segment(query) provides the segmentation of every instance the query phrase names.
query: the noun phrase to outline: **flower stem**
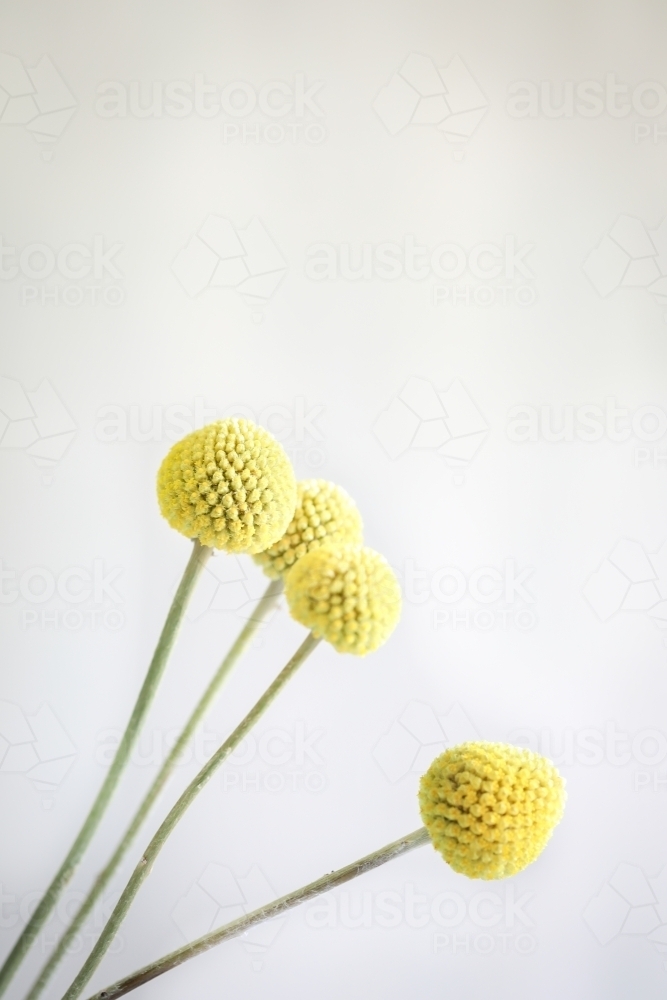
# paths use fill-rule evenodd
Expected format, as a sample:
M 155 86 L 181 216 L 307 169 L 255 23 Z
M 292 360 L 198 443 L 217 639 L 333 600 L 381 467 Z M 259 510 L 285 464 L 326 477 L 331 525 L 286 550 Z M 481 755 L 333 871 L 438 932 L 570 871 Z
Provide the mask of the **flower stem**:
M 218 768 L 257 722 L 301 664 L 316 647 L 320 641 L 310 632 L 299 648 L 276 678 L 237 727 L 190 783 L 166 817 L 143 854 L 90 955 L 64 996 L 62 1000 L 74 1000 L 79 996 L 108 949 L 133 900 L 150 871 L 160 851 L 171 833 L 190 805 Z
M 313 882 L 251 912 L 140 969 L 129 976 L 95 994 L 90 1000 L 114 1000 L 223 942 L 240 935 L 259 923 L 273 918 L 311 899 L 429 842 L 430 838 L 425 827 L 412 833 L 339 870 L 330 873 Z
M 248 645 L 258 628 L 274 608 L 283 591 L 283 583 L 280 579 L 271 581 L 259 602 L 216 672 L 196 706 L 130 823 L 115 851 L 106 865 L 98 875 L 89 892 L 32 986 L 25 1000 L 35 1000 L 40 994 L 95 905 L 101 894 L 111 879 L 177 764 L 182 752 L 190 741 L 198 725 L 213 701 L 224 681 Z
M 190 597 L 212 551 L 195 540 L 193 549 L 169 611 L 149 667 L 125 731 L 105 780 L 68 854 L 0 970 L 0 996 L 3 994 L 19 965 L 40 932 L 64 888 L 71 879 L 82 856 L 99 824 L 127 764 L 141 726 L 154 697 L 172 649 Z

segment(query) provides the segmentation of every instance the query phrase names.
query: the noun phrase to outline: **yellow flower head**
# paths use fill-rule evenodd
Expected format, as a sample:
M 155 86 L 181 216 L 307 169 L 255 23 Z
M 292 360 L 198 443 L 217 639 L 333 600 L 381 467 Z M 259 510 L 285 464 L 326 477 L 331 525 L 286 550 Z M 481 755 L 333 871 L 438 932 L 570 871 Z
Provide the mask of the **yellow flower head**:
M 514 875 L 535 860 L 544 848 L 562 815 L 566 796 L 563 779 L 550 761 L 537 753 L 505 744 L 488 742 L 467 742 L 447 750 L 435 760 L 421 780 L 419 794 L 421 816 L 434 846 L 454 870 L 471 878 L 498 879 Z
M 271 547 L 254 556 L 255 561 L 260 565 L 267 576 L 274 578 L 282 577 L 303 555 L 328 541 L 332 541 L 360 545 L 363 537 L 363 528 L 360 514 L 351 498 L 341 487 L 324 480 L 312 479 L 297 482 L 297 505 L 292 520 L 283 536 Z
M 392 632 L 400 617 L 401 601 L 399 585 L 391 568 L 380 554 L 369 548 L 335 542 L 328 542 L 302 556 L 285 577 L 285 593 L 292 616 L 317 636 L 329 642 L 340 652 L 363 655 L 380 647 Z
M 157 493 L 161 511 L 171 526 L 190 538 L 198 538 L 202 545 L 234 552 L 256 553 L 271 545 L 282 536 L 293 515 L 296 502 L 296 482 L 291 464 L 283 448 L 267 431 L 247 420 L 232 418 L 212 423 L 188 435 L 173 446 L 162 463 L 157 476 Z

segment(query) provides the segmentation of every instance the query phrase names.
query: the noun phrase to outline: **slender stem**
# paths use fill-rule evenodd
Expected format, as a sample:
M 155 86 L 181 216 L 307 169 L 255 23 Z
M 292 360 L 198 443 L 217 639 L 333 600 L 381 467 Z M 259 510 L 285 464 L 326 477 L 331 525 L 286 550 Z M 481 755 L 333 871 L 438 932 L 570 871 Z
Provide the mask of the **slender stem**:
M 252 927 L 262 922 L 273 918 L 323 893 L 429 842 L 429 835 L 424 827 L 343 868 L 326 875 L 315 881 L 251 912 L 220 928 L 159 959 L 90 997 L 89 1000 L 114 1000 L 223 942 L 243 934 Z
M 3 994 L 19 965 L 40 932 L 64 888 L 71 879 L 80 860 L 99 824 L 126 765 L 144 719 L 152 702 L 183 619 L 188 601 L 212 551 L 195 540 L 192 552 L 175 596 L 173 600 L 149 667 L 125 731 L 105 780 L 67 856 L 0 970 L 0 996 Z
M 283 591 L 283 580 L 271 580 L 253 613 L 252 618 L 248 620 L 222 662 L 196 706 L 124 834 L 118 846 L 105 867 L 98 875 L 89 892 L 32 986 L 25 1000 L 35 1000 L 40 994 L 95 905 L 104 889 L 110 881 L 175 767 L 183 751 L 191 739 L 199 723 L 210 706 L 224 681 L 248 645 L 256 631 L 274 608 Z
M 321 641 L 309 633 L 297 651 L 239 725 L 195 777 L 168 814 L 142 856 L 90 955 L 64 996 L 62 1000 L 75 1000 L 80 994 L 104 956 L 140 887 L 150 872 L 161 849 L 171 833 L 188 808 L 218 768 L 252 728 L 295 672 Z

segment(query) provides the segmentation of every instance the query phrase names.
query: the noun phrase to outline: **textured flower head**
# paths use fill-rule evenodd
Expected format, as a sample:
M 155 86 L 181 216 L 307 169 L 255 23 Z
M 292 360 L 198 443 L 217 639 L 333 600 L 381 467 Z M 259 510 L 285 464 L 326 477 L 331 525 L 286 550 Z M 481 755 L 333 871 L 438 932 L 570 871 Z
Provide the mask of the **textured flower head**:
M 162 463 L 156 480 L 160 510 L 171 526 L 190 538 L 198 538 L 202 545 L 234 552 L 256 553 L 271 545 L 282 536 L 293 515 L 296 502 L 296 482 L 291 464 L 283 448 L 269 432 L 245 419 L 226 419 L 208 425 L 188 435 L 173 446 Z
M 253 557 L 269 577 L 278 578 L 284 575 L 303 555 L 328 541 L 360 545 L 363 538 L 363 529 L 361 515 L 349 495 L 340 487 L 325 480 L 314 479 L 297 482 L 297 505 L 292 520 L 283 536 L 274 545 Z
M 529 750 L 499 743 L 485 742 L 467 742 L 447 750 L 435 760 L 421 780 L 419 794 L 421 816 L 434 846 L 454 870 L 471 878 L 498 879 L 514 875 L 535 860 L 544 848 L 563 813 L 565 798 L 564 781 L 555 767 L 548 759 Z
M 391 568 L 380 554 L 369 548 L 334 542 L 328 542 L 302 556 L 285 577 L 285 592 L 292 616 L 317 636 L 329 642 L 340 652 L 363 655 L 380 647 L 392 632 L 400 617 L 401 601 L 399 585 Z

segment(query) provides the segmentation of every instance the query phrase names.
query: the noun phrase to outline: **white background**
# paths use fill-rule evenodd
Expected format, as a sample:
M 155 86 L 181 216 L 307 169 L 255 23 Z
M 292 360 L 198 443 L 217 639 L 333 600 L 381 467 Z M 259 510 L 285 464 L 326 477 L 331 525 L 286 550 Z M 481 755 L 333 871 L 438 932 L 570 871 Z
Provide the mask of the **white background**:
M 455 874 L 427 847 L 336 892 L 328 915 L 294 910 L 268 948 L 231 943 L 143 988 L 145 997 L 476 998 L 480 996 L 622 1000 L 665 996 L 667 957 L 650 934 L 667 920 L 667 885 L 652 880 L 667 866 L 664 819 L 667 793 L 666 645 L 660 626 L 660 561 L 646 562 L 667 540 L 667 303 L 645 286 L 664 266 L 659 235 L 651 263 L 641 232 L 657 230 L 666 215 L 667 71 L 664 10 L 658 2 L 574 3 L 212 3 L 26 3 L 1 6 L 0 48 L 30 70 L 47 54 L 72 96 L 76 111 L 53 142 L 37 142 L 29 121 L 0 122 L 3 247 L 14 247 L 2 260 L 3 357 L 0 373 L 27 395 L 47 380 L 77 431 L 61 458 L 49 465 L 1 438 L 4 667 L 0 697 L 27 721 L 46 705 L 70 740 L 55 750 L 33 736 L 37 755 L 71 758 L 68 772 L 50 785 L 0 763 L 2 902 L 0 948 L 8 952 L 33 895 L 45 890 L 104 776 L 104 743 L 126 720 L 190 546 L 159 517 L 154 474 L 176 433 L 165 412 L 219 417 L 243 409 L 280 435 L 300 477 L 319 476 L 344 484 L 363 510 L 367 542 L 387 556 L 405 584 L 403 619 L 386 647 L 363 661 L 320 647 L 257 729 L 258 745 L 214 780 L 173 835 L 91 986 L 97 989 L 185 941 L 173 912 L 210 864 L 242 880 L 256 865 L 275 893 L 282 894 L 420 826 L 415 794 L 421 767 L 458 733 L 433 731 L 434 717 L 464 719 L 462 736 L 522 743 L 552 754 L 568 782 L 566 815 L 540 861 L 508 883 L 473 883 Z M 222 582 L 185 626 L 131 769 L 71 889 L 85 891 L 155 772 L 169 732 L 180 724 L 240 626 L 238 587 Z M 189 296 L 171 266 L 211 214 L 241 230 L 258 218 L 286 262 L 283 280 L 265 302 L 250 302 L 232 288 L 208 288 Z M 458 55 L 483 97 L 486 111 L 466 142 L 454 142 L 433 124 L 385 125 L 372 105 L 413 52 L 446 69 Z M 433 448 L 387 446 L 376 424 L 412 377 L 443 393 L 459 379 L 489 431 L 471 459 L 455 469 Z M 141 81 L 146 105 L 152 84 L 193 83 L 198 74 L 215 87 L 209 108 L 229 84 L 283 84 L 286 101 L 300 74 L 315 94 L 281 118 L 252 112 L 103 117 L 99 89 Z M 205 724 L 221 741 L 299 644 L 304 632 L 281 610 L 235 673 Z M 341 272 L 341 257 L 411 240 L 427 249 L 455 243 L 469 264 L 458 277 L 383 278 L 372 269 L 354 281 Z M 111 270 L 75 279 L 58 271 L 31 278 L 49 256 L 19 257 L 29 245 L 92 247 L 96 237 L 114 251 Z M 612 256 L 594 258 L 596 282 L 583 266 L 622 216 L 634 218 L 638 287 L 617 287 Z M 514 274 L 475 276 L 468 254 L 482 243 L 504 248 L 508 237 L 525 256 Z M 96 559 L 110 586 L 72 604 L 82 576 L 39 603 L 34 595 L 74 567 L 91 573 Z M 118 892 L 160 818 L 198 764 L 181 767 L 113 886 Z M 61 925 L 56 916 L 12 986 L 10 998 L 21 997 Z M 585 438 L 575 411 L 608 401 L 623 412 Z M 315 281 L 307 266 L 317 243 L 332 246 L 338 273 Z M 215 571 L 241 576 L 251 598 L 263 583 L 250 559 L 224 566 L 219 555 Z M 529 114 L 519 116 L 510 96 L 517 83 L 546 87 Z M 610 78 L 620 92 L 583 106 L 575 88 Z M 519 441 L 511 421 L 521 405 L 541 419 L 533 440 Z M 62 966 L 46 995 L 58 998 L 80 964 L 81 951 Z M 378 894 L 398 892 L 396 927 L 384 926 Z M 443 892 L 454 893 L 441 911 L 453 926 L 440 926 L 427 907 Z M 62 414 L 35 424 L 40 439 L 62 432 Z M 550 442 L 569 405 L 575 415 L 572 433 Z M 454 586 L 483 568 L 491 573 L 459 597 Z M 575 90 L 574 105 L 553 118 L 568 80 Z M 310 734 L 313 755 L 288 744 Z M 503 590 L 512 567 L 523 589 Z

